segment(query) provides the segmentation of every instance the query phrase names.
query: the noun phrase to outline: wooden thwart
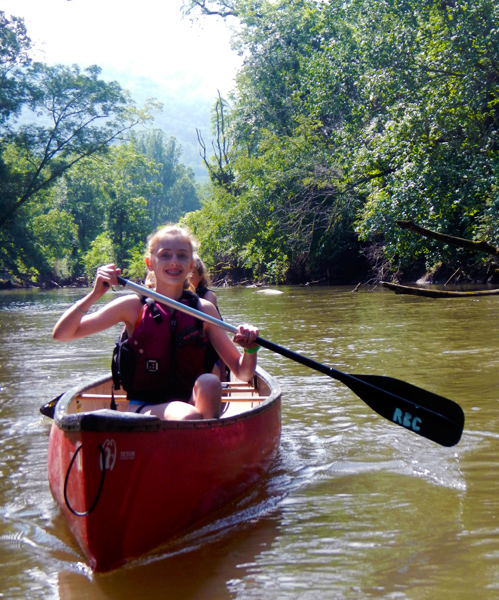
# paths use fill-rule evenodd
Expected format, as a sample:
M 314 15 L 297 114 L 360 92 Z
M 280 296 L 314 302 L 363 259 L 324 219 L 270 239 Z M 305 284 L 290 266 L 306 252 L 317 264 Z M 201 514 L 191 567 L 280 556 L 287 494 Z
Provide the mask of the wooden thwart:
M 223 389 L 222 402 L 260 402 L 266 399 L 265 397 L 259 396 L 257 390 L 253 387 L 241 385 L 236 385 Z M 111 394 L 101 394 L 83 393 L 74 398 L 77 400 L 111 400 L 112 396 Z M 114 395 L 114 400 L 117 402 L 123 402 L 127 401 L 126 395 Z M 239 394 L 235 396 L 231 394 Z

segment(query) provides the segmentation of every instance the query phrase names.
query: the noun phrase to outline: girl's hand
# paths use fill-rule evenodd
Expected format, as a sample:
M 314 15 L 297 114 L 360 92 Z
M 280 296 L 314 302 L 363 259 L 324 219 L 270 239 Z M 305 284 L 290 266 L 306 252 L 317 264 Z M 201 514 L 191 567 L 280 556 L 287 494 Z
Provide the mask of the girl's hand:
M 235 334 L 233 338 L 234 343 L 238 344 L 242 347 L 246 349 L 253 349 L 259 346 L 254 343 L 258 336 L 259 332 L 258 328 L 248 324 L 238 326 L 238 333 Z
M 118 285 L 117 277 L 121 274 L 121 269 L 116 267 L 115 264 L 110 264 L 99 267 L 96 272 L 96 278 L 94 282 L 94 292 L 101 296 L 114 285 Z

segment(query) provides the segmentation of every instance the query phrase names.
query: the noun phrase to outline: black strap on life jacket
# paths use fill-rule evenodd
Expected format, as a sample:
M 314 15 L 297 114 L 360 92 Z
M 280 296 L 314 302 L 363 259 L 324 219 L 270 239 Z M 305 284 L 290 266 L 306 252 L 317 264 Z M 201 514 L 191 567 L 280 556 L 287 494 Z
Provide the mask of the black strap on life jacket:
M 147 304 L 153 317 L 154 321 L 158 323 L 162 323 L 163 322 L 163 318 L 158 308 L 157 307 L 156 303 L 152 298 L 146 297 L 141 297 L 141 300 L 143 304 Z

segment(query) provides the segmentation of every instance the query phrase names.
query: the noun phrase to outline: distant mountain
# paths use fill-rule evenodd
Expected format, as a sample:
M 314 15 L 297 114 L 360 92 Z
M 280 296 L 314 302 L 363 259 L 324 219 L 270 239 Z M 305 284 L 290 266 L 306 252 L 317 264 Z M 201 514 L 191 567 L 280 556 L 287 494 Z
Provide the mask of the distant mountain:
M 147 77 L 135 77 L 125 73 L 103 68 L 102 79 L 118 81 L 123 88 L 129 90 L 138 106 L 142 106 L 148 98 L 155 98 L 163 104 L 163 111 L 155 116 L 153 127 L 161 129 L 169 136 L 174 136 L 182 146 L 183 154 L 180 161 L 192 168 L 199 183 L 205 183 L 208 179 L 208 175 L 199 153 L 199 146 L 195 129 L 201 130 L 204 140 L 209 144 L 212 136 L 210 120 L 210 111 L 216 100 L 216 94 L 211 99 L 202 96 L 194 90 L 190 90 L 186 87 L 182 87 L 180 92 L 175 92 L 159 82 Z
M 101 78 L 107 81 L 117 81 L 123 89 L 127 89 L 138 107 L 142 107 L 148 99 L 155 98 L 163 104 L 162 112 L 153 114 L 154 120 L 148 127 L 162 129 L 167 136 L 174 136 L 181 145 L 182 151 L 181 162 L 193 169 L 197 182 L 202 184 L 208 181 L 208 173 L 199 153 L 200 148 L 197 137 L 196 129 L 200 130 L 209 152 L 212 136 L 210 118 L 210 111 L 216 100 L 216 95 L 209 99 L 193 90 L 182 87 L 180 92 L 174 93 L 156 80 L 146 77 L 133 77 L 128 74 L 107 69 L 102 69 Z M 33 113 L 25 109 L 17 119 L 17 124 L 26 124 L 32 122 L 34 118 Z

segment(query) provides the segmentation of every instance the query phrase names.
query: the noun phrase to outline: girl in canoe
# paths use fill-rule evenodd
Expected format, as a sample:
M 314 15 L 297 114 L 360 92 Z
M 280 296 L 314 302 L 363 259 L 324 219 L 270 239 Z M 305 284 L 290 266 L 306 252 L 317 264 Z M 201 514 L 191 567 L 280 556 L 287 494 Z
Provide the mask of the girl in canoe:
M 212 303 L 218 311 L 220 318 L 222 318 L 217 303 L 217 299 L 215 293 L 209 288 L 210 282 L 207 270 L 201 258 L 196 254 L 194 254 L 194 266 L 187 282 L 190 290 L 194 292 L 198 296 Z M 222 383 L 228 380 L 228 368 L 216 353 L 212 356 L 214 357 L 215 365 L 214 372 L 218 374 Z
M 192 287 L 192 289 L 199 297 L 209 301 L 216 307 L 219 312 L 215 293 L 208 287 L 210 283 L 205 265 L 199 256 L 195 253 L 194 258 L 194 265 L 189 277 L 189 282 Z
M 125 324 L 125 341 L 121 341 L 120 377 L 129 399 L 129 410 L 157 416 L 169 420 L 187 420 L 219 417 L 222 392 L 220 379 L 211 373 L 213 365 L 204 364 L 209 342 L 238 379 L 248 381 L 254 376 L 259 346 L 254 343 L 259 331 L 249 324 L 241 325 L 231 342 L 224 330 L 211 323 L 204 323 L 180 311 L 173 311 L 160 303 L 152 303 L 133 294 L 120 296 L 93 313 L 87 314 L 91 306 L 113 286 L 118 284 L 117 277 L 122 272 L 113 263 L 97 269 L 93 290 L 65 312 L 54 327 L 53 338 L 60 341 L 69 341 L 100 332 L 121 322 Z M 212 303 L 184 291 L 184 283 L 193 268 L 194 243 L 187 229 L 177 226 L 166 226 L 148 238 L 148 248 L 145 260 L 148 271 L 147 283 L 162 295 L 189 305 L 196 304 L 195 308 L 214 317 L 219 318 L 217 310 Z M 244 351 L 240 353 L 234 343 L 240 344 Z

